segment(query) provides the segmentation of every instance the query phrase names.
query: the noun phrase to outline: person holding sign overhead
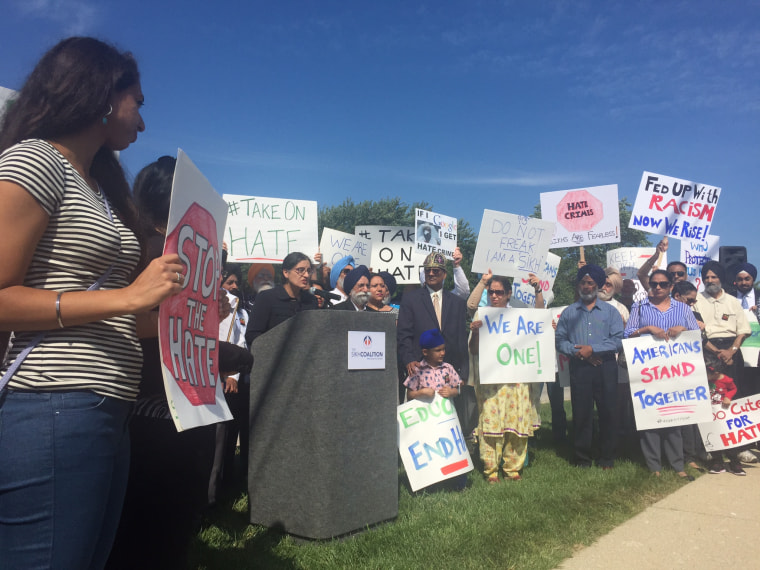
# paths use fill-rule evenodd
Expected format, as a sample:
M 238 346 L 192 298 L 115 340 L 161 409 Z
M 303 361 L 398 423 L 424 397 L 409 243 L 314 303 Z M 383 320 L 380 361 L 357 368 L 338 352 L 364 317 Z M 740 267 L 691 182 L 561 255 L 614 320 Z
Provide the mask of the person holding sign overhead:
M 491 484 L 499 483 L 499 465 L 503 461 L 503 472 L 507 480 L 518 481 L 527 456 L 528 439 L 540 425 L 531 396 L 530 383 L 481 384 L 479 372 L 479 331 L 483 324 L 476 311 L 470 326 L 472 332 L 468 347 L 473 356 L 473 371 L 480 414 L 478 425 L 478 430 L 480 457 L 484 467 L 484 475 Z M 468 308 L 472 302 L 477 306 L 483 286 L 487 288 L 488 306 L 506 308 L 512 294 L 512 284 L 510 278 L 499 276 L 493 276 L 490 270 L 483 277 L 468 301 Z M 542 292 L 536 288 L 536 305 L 543 306 Z
M 613 469 L 617 437 L 615 421 L 615 411 L 617 403 L 617 365 L 614 354 L 622 350 L 623 322 L 619 312 L 611 305 L 597 298 L 598 289 L 605 285 L 606 275 L 601 266 L 586 264 L 579 268 L 576 278 L 579 300 L 569 306 L 563 311 L 557 324 L 555 336 L 557 350 L 570 358 L 570 378 L 576 464 L 580 467 L 590 467 L 592 463 L 591 451 L 594 402 L 599 416 L 600 452 L 597 464 L 604 469 Z
M 94 38 L 74 37 L 61 41 L 42 57 L 5 115 L 0 130 L 0 312 L 0 330 L 16 332 L 9 358 L 14 363 L 4 374 L 0 413 L 3 422 L 0 443 L 0 549 L 3 568 L 101 568 L 105 564 L 116 532 L 126 486 L 129 462 L 128 422 L 138 392 L 142 357 L 137 331 L 148 311 L 183 288 L 185 268 L 176 254 L 158 257 L 134 278 L 140 267 L 141 245 L 138 218 L 129 187 L 115 152 L 126 149 L 146 127 L 140 113 L 144 101 L 137 64 L 132 56 Z
M 699 327 L 690 306 L 669 297 L 674 280 L 666 270 L 656 270 L 649 276 L 648 287 L 649 294 L 647 298 L 634 304 L 624 333 L 626 338 L 635 337 L 647 334 L 663 340 L 673 339 L 686 330 L 698 330 Z M 640 444 L 647 466 L 654 475 L 659 477 L 662 469 L 660 449 L 664 449 L 668 461 L 679 477 L 692 482 L 694 478 L 684 471 L 684 461 L 682 429 L 678 426 L 639 431 Z

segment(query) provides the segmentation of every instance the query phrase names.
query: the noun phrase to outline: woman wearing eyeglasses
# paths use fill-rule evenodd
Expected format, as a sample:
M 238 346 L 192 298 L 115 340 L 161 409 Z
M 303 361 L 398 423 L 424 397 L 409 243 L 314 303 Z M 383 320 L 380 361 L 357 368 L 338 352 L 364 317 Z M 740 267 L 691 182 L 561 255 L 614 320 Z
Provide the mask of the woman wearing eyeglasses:
M 688 305 L 670 297 L 673 279 L 670 273 L 664 270 L 656 270 L 649 277 L 649 297 L 633 304 L 624 333 L 625 338 L 651 335 L 658 339 L 667 340 L 676 338 L 684 330 L 699 330 L 697 322 L 691 309 Z M 640 444 L 647 466 L 655 476 L 659 476 L 662 468 L 661 453 L 662 447 L 671 466 L 681 478 L 691 481 L 693 477 L 684 471 L 684 462 L 683 441 L 680 427 L 667 427 L 655 429 L 639 431 Z
M 311 263 L 308 256 L 300 252 L 292 252 L 286 256 L 282 263 L 282 272 L 284 283 L 271 289 L 260 292 L 256 297 L 252 311 L 247 338 L 252 342 L 259 336 L 303 310 L 319 309 L 317 299 L 309 292 Z
M 518 481 L 522 478 L 520 474 L 526 459 L 528 439 L 540 425 L 531 398 L 530 383 L 479 384 L 479 330 L 483 325 L 476 311 L 470 327 L 472 331 L 469 344 L 470 351 L 473 356 L 473 371 L 480 414 L 477 431 L 479 440 L 479 448 L 485 476 L 489 483 L 499 483 L 499 465 L 502 460 L 505 480 Z M 468 307 L 477 306 L 484 288 L 487 292 L 488 306 L 506 308 L 511 297 L 512 285 L 510 278 L 499 276 L 493 276 L 490 270 L 482 278 L 468 300 Z M 543 300 L 540 288 L 536 287 L 536 306 L 543 306 Z

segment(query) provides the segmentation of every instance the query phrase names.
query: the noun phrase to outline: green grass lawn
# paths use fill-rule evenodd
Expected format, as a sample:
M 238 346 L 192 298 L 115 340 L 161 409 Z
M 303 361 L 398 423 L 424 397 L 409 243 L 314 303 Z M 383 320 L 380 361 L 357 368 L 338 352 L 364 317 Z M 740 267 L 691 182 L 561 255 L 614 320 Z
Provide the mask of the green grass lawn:
M 191 553 L 191 568 L 203 569 L 292 568 L 306 569 L 367 568 L 379 569 L 448 568 L 550 569 L 619 524 L 684 484 L 672 471 L 664 471 L 662 478 L 654 478 L 642 464 L 636 443 L 624 447 L 614 470 L 580 469 L 568 464 L 573 452 L 568 446 L 556 448 L 552 442 L 548 406 L 544 406 L 544 426 L 530 442 L 529 466 L 524 469 L 522 481 L 488 485 L 477 470 L 469 474 L 468 489 L 462 492 L 410 493 L 402 470 L 399 474 L 399 515 L 395 520 L 342 540 L 303 543 L 266 528 L 248 524 L 247 497 L 243 492 L 220 505 L 206 520 Z

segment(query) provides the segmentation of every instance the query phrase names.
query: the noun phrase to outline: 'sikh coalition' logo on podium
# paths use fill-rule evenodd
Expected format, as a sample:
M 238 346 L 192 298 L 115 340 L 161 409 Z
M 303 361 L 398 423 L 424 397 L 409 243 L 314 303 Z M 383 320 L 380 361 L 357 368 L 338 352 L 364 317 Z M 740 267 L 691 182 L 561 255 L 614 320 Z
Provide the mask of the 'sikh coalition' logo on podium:
M 348 352 L 347 357 L 349 370 L 385 369 L 385 332 L 359 331 L 348 331 Z

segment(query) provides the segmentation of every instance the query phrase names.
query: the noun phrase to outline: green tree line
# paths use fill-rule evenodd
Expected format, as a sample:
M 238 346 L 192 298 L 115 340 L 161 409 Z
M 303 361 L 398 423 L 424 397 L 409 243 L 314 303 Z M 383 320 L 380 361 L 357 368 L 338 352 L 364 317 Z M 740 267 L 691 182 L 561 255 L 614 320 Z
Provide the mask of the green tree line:
M 415 226 L 415 208 L 436 211 L 434 205 L 426 202 L 406 203 L 399 197 L 355 202 L 349 198 L 334 206 L 321 206 L 319 212 L 319 235 L 325 227 L 353 234 L 357 225 Z M 621 234 L 621 243 L 585 246 L 585 261 L 606 267 L 606 251 L 622 247 L 651 247 L 647 233 L 628 228 L 632 205 L 624 198 L 619 203 Z M 553 304 L 557 306 L 571 304 L 574 299 L 574 285 L 578 262 L 580 258 L 580 247 L 571 247 L 551 250 L 562 258 L 554 286 L 555 300 Z M 468 221 L 458 218 L 458 243 L 463 255 L 462 265 L 473 288 L 480 277 L 470 271 L 477 241 L 477 232 Z M 540 218 L 540 207 L 536 206 L 533 217 Z M 451 272 L 449 272 L 447 286 L 451 287 Z

